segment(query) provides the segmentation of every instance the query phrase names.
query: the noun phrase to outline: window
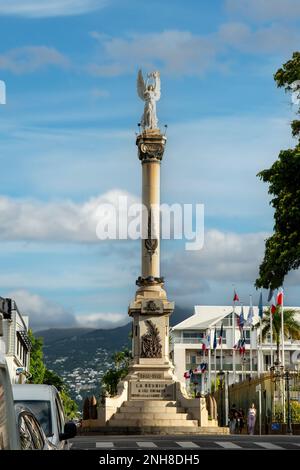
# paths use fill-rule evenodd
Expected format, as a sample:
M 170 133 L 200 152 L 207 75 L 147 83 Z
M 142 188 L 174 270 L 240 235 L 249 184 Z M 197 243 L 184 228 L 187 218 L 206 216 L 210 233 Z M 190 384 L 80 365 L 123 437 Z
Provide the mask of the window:
M 227 340 L 226 339 L 226 333 L 227 333 L 225 329 L 223 329 L 222 342 L 224 344 L 226 344 Z M 217 341 L 220 336 L 221 330 L 221 329 L 218 329 L 217 332 Z
M 183 338 L 194 339 L 199 339 L 203 338 L 204 334 L 203 332 L 194 332 L 184 331 L 183 334 Z
M 248 344 L 250 344 L 250 330 L 244 330 L 245 343 Z
M 63 433 L 64 429 L 63 428 L 63 423 L 59 408 L 58 402 L 56 398 L 55 400 L 56 412 L 57 425 L 59 434 L 60 433 Z
M 53 434 L 52 427 L 51 410 L 51 406 L 50 401 L 28 400 L 16 400 L 15 403 L 20 404 L 24 406 L 29 408 L 37 418 L 45 433 L 46 437 L 51 437 Z
M 191 357 L 190 355 L 190 363 L 192 364 L 196 364 L 196 355 L 192 355 Z

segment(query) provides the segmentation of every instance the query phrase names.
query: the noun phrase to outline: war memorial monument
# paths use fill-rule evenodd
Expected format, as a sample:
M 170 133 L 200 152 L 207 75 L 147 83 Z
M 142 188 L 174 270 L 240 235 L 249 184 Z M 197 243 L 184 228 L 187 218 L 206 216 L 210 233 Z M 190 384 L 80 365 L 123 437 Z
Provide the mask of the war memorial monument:
M 129 304 L 128 313 L 132 320 L 132 360 L 128 374 L 118 387 L 118 396 L 106 397 L 99 409 L 97 423 L 86 423 L 87 426 L 97 426 L 102 432 L 129 433 L 228 433 L 227 428 L 218 428 L 216 404 L 212 397 L 189 398 L 184 385 L 174 374 L 174 367 L 170 360 L 169 351 L 169 319 L 174 309 L 174 303 L 168 299 L 164 284 L 164 280 L 160 273 L 160 167 L 163 159 L 167 138 L 160 132 L 156 112 L 156 102 L 160 99 L 161 89 L 159 71 L 149 73 L 145 81 L 140 70 L 137 81 L 138 96 L 144 101 L 144 110 L 140 125 L 141 130 L 136 139 L 138 155 L 142 168 L 142 203 L 144 207 L 142 221 L 144 232 L 141 242 L 141 274 L 136 281 L 137 289 L 134 300 Z

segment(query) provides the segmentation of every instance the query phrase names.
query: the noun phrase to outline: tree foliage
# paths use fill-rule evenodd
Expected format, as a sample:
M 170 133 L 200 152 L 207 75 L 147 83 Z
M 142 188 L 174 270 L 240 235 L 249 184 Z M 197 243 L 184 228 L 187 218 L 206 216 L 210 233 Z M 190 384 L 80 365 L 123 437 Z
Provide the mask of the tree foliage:
M 29 329 L 29 337 L 32 344 L 32 348 L 30 354 L 30 372 L 31 376 L 28 382 L 35 384 L 43 384 L 52 385 L 56 387 L 60 394 L 67 418 L 71 419 L 75 418 L 78 407 L 74 400 L 70 396 L 67 388 L 62 378 L 55 372 L 46 368 L 44 362 L 43 349 L 43 339 L 35 337 L 32 331 Z
M 280 287 L 283 283 L 285 277 L 290 270 L 299 268 L 300 264 L 300 144 L 299 140 L 300 136 L 300 120 L 295 120 L 291 122 L 292 135 L 298 139 L 297 145 L 293 149 L 289 149 L 281 151 L 278 158 L 270 168 L 262 171 L 258 175 L 263 181 L 269 184 L 269 192 L 272 196 L 271 204 L 275 210 L 274 215 L 275 222 L 273 235 L 266 240 L 264 258 L 259 269 L 259 276 L 255 283 L 257 287 L 270 288 L 274 289 Z M 300 92 L 300 52 L 295 52 L 291 60 L 287 62 L 275 73 L 274 78 L 278 87 L 284 87 L 287 92 L 294 91 Z M 299 84 L 294 84 L 299 79 Z M 299 108 L 297 113 L 300 114 Z
M 300 323 L 295 319 L 296 311 L 289 309 L 284 309 L 283 314 L 284 330 L 284 334 L 285 338 L 290 338 L 294 340 L 300 340 Z M 277 307 L 272 319 L 272 328 L 273 340 L 276 344 L 276 348 L 277 362 L 280 363 L 280 358 L 281 330 L 281 316 L 280 307 Z M 262 322 L 262 337 L 263 341 L 270 333 L 271 329 L 270 316 L 272 315 L 269 308 L 264 314 Z
M 31 342 L 32 346 L 30 353 L 30 367 L 29 371 L 31 375 L 29 382 L 31 383 L 35 383 L 39 384 L 43 383 L 44 378 L 46 369 L 46 367 L 43 361 L 43 352 L 42 348 L 43 346 L 43 342 L 42 338 L 36 338 L 33 334 L 32 330 L 29 329 L 29 338 Z
M 102 388 L 106 390 L 107 393 L 111 396 L 117 395 L 117 388 L 118 384 L 121 380 L 125 378 L 128 373 L 129 362 L 131 358 L 131 352 L 126 348 L 121 351 L 115 353 L 112 357 L 114 363 L 114 367 L 105 373 L 102 378 Z

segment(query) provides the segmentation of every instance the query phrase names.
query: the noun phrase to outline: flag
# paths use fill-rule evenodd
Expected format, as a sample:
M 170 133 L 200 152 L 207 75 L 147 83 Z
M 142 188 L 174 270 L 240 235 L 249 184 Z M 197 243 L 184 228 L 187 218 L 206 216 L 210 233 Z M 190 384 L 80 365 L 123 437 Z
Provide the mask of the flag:
M 251 326 L 253 322 L 254 312 L 252 302 L 252 296 L 250 296 L 250 303 L 247 319 L 246 324 L 247 326 Z
M 274 293 L 272 297 L 270 300 L 270 309 L 272 314 L 274 315 L 276 311 L 276 303 Z
M 283 295 L 283 290 L 281 287 L 278 292 L 276 302 L 277 306 L 283 306 L 283 299 L 284 293 Z
M 207 364 L 206 363 L 202 363 L 200 364 L 201 372 L 202 373 L 204 373 L 207 369 Z
M 239 351 L 241 355 L 245 353 L 245 338 L 243 337 L 240 341 L 239 347 Z
M 6 103 L 6 94 L 5 81 L 4 83 L 1 79 L 0 81 L 0 104 L 5 105 Z
M 186 371 L 184 374 L 184 378 L 187 379 L 191 378 L 190 377 L 190 373 Z
M 235 289 L 234 290 L 233 302 L 238 301 L 239 301 L 239 298 L 237 293 Z
M 261 319 L 263 318 L 263 304 L 262 291 L 260 294 L 258 306 L 260 320 Z
M 271 300 L 274 295 L 274 290 L 270 288 L 269 290 L 268 299 L 267 299 L 269 303 Z
M 219 345 L 223 344 L 222 343 L 223 333 L 223 323 L 222 321 L 221 328 L 219 338 Z
M 217 347 L 217 332 L 215 327 L 214 337 L 213 344 L 213 349 L 216 349 Z
M 241 307 L 241 312 L 239 317 L 238 318 L 238 323 L 240 330 L 242 330 L 244 326 L 245 322 L 243 307 L 243 304 Z
M 207 343 L 206 343 L 207 341 L 205 333 L 202 339 L 202 350 L 205 351 L 207 347 Z

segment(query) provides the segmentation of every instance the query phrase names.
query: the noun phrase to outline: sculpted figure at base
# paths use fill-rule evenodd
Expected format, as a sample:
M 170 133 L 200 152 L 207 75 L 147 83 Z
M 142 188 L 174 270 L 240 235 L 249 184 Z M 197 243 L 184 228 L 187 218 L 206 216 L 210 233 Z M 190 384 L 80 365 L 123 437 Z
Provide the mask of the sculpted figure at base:
M 145 84 L 141 69 L 140 71 L 139 69 L 137 81 L 137 86 L 138 96 L 145 102 L 144 111 L 141 120 L 141 125 L 143 129 L 157 129 L 158 120 L 156 114 L 156 103 L 160 98 L 161 93 L 160 90 L 160 75 L 158 71 L 152 72 L 147 75 L 147 79 Z

